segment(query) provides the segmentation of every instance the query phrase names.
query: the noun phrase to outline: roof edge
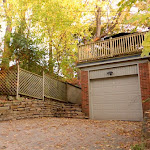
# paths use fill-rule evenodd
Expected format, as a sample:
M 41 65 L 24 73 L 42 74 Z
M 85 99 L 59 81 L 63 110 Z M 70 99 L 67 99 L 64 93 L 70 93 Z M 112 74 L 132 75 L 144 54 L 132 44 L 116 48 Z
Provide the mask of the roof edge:
M 99 65 L 108 64 L 120 62 L 129 61 L 143 59 L 149 59 L 150 58 L 150 54 L 149 56 L 141 57 L 141 55 L 137 54 L 139 55 L 135 55 L 124 57 L 114 58 L 108 59 L 104 59 L 100 61 L 91 62 L 87 63 L 89 62 L 77 64 L 77 66 L 79 69 L 87 67 L 95 66 Z

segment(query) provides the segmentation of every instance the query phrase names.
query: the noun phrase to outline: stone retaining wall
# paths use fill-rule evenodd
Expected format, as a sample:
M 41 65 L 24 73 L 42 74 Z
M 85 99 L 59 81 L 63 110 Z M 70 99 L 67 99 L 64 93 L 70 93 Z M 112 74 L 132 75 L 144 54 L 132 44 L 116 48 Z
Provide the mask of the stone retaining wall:
M 65 104 L 65 106 L 64 107 L 60 107 L 59 110 L 58 108 L 55 114 L 55 116 L 59 117 L 70 118 L 84 119 L 88 119 L 88 117 L 86 117 L 84 113 L 82 111 L 81 106 L 80 108 L 78 104 Z
M 79 105 L 73 104 L 59 101 L 51 99 L 45 99 L 44 101 L 42 100 L 27 98 L 21 97 L 17 99 L 15 97 L 9 96 L 10 97 L 4 96 L 0 96 L 0 121 L 16 119 L 32 118 L 43 117 L 61 117 L 80 118 L 84 118 L 84 116 L 85 115 L 81 114 L 81 109 Z M 66 112 L 66 115 L 61 115 L 58 112 L 58 111 L 63 110 L 69 106 L 72 107 L 75 105 L 76 108 L 77 106 L 79 111 L 80 108 L 79 114 L 76 110 L 73 113 L 72 110 L 63 111 L 65 112 L 62 113 Z

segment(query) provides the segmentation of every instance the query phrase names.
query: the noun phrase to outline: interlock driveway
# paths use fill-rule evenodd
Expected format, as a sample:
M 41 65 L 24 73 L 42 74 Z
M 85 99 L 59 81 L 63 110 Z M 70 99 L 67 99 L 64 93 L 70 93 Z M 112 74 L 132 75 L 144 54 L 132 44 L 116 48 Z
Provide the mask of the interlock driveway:
M 35 119 L 26 119 L 22 120 L 4 121 L 0 122 L 0 150 L 46 150 L 87 150 L 122 150 L 126 149 L 129 150 L 131 146 L 136 144 L 140 142 L 141 138 L 141 130 L 142 122 L 114 121 L 100 121 L 92 120 L 78 119 L 56 118 L 37 118 Z

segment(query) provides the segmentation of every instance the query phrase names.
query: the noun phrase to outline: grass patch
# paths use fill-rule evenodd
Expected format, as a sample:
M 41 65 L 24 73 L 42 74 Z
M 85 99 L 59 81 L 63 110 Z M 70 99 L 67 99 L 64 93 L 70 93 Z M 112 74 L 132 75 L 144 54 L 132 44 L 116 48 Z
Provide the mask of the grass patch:
M 138 144 L 131 146 L 131 150 L 145 150 L 145 143 L 140 143 L 142 144 Z

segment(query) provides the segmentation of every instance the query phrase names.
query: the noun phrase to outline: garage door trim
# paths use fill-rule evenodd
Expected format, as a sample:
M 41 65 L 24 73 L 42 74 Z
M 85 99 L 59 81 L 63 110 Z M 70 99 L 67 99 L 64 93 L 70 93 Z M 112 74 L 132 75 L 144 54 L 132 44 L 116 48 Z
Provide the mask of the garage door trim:
M 92 113 L 93 108 L 91 107 L 93 107 L 91 99 L 91 89 L 90 85 L 91 87 L 91 82 L 90 71 L 88 71 L 88 77 L 89 83 L 88 81 L 89 93 L 89 115 L 92 120 L 93 118 L 93 111 Z M 139 87 L 140 89 L 140 85 L 139 72 L 139 68 L 138 64 L 134 65 L 136 64 L 132 65 L 133 66 L 137 68 L 134 68 L 134 72 L 132 73 L 131 71 L 130 74 L 129 73 L 127 74 L 123 74 L 125 75 L 136 75 L 137 73 Z M 102 69 L 100 70 L 105 70 L 105 71 L 110 69 L 114 69 L 114 68 L 111 68 L 107 69 Z M 141 89 L 139 92 L 141 98 Z M 128 66 L 123 66 L 126 67 L 130 67 Z M 119 68 L 120 67 L 115 67 L 115 68 Z M 96 79 L 98 78 L 94 78 L 92 79 Z M 91 73 L 93 71 L 92 69 Z M 131 67 L 131 65 L 129 66 Z M 121 67 L 123 67 L 122 65 Z M 96 71 L 95 69 L 94 71 Z M 135 71 L 136 69 L 136 73 Z M 121 76 L 120 74 L 119 76 Z M 117 78 L 117 75 L 116 76 Z
M 105 78 L 120 76 L 129 75 L 134 75 L 138 74 L 138 72 L 137 65 L 132 65 L 128 66 L 123 66 L 111 68 L 105 69 L 96 70 L 92 71 L 89 71 L 89 79 L 92 79 Z M 109 72 L 113 72 L 112 73 L 110 76 Z

